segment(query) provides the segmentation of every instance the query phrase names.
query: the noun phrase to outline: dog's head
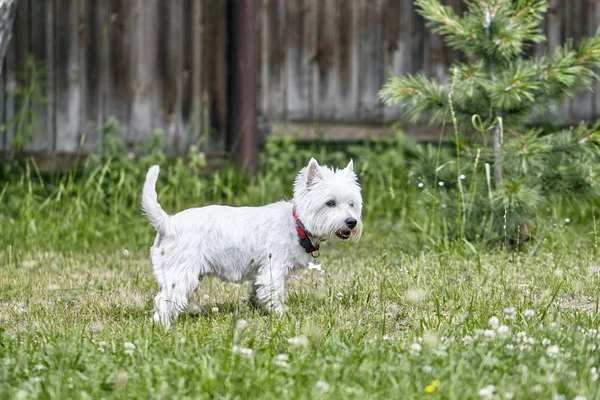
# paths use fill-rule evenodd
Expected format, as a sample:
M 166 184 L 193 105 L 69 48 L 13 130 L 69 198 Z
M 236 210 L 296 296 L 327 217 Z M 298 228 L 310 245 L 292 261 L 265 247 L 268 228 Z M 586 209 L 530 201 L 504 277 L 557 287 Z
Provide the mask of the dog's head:
M 358 241 L 361 236 L 363 227 L 361 218 L 362 206 L 361 188 L 357 181 L 357 177 L 353 170 L 353 160 L 349 162 L 346 168 L 334 170 L 326 166 L 322 166 L 312 157 L 307 166 L 302 169 L 296 178 L 294 185 L 294 202 L 297 208 L 298 216 L 310 234 L 317 237 L 321 240 L 345 241 L 351 239 Z

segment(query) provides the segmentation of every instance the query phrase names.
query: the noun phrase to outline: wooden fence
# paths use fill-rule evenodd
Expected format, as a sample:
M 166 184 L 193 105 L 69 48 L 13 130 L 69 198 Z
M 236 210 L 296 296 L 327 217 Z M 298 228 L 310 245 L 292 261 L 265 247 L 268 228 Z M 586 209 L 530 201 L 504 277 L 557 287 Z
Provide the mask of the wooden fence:
M 122 122 L 122 135 L 131 146 L 143 140 L 156 128 L 164 129 L 170 150 L 181 151 L 207 133 L 211 148 L 222 148 L 228 109 L 228 0 L 20 0 L 11 43 L 0 80 L 0 121 L 10 121 L 22 107 L 11 94 L 28 84 L 16 73 L 25 69 L 28 54 L 46 66 L 41 90 L 46 102 L 31 101 L 34 114 L 31 144 L 25 148 L 31 152 L 53 153 L 73 153 L 79 150 L 91 151 L 99 145 L 105 120 L 112 115 Z M 261 56 L 259 104 L 263 131 L 278 127 L 289 132 L 298 131 L 307 139 L 321 132 L 333 139 L 349 139 L 389 133 L 389 123 L 402 117 L 398 107 L 384 107 L 379 101 L 378 92 L 390 72 L 399 75 L 423 71 L 442 80 L 455 55 L 425 25 L 423 19 L 416 14 L 412 0 L 256 0 L 260 8 Z M 570 38 L 575 40 L 595 32 L 600 21 L 600 0 L 550 0 L 551 9 L 544 22 L 549 41 L 532 49 L 532 53 L 541 54 L 547 46 L 551 49 Z M 582 94 L 556 109 L 550 118 L 561 124 L 600 117 L 600 90 Z M 10 149 L 16 130 L 10 123 L 0 139 L 0 151 Z M 409 132 L 424 138 L 432 131 L 422 127 L 408 127 Z M 460 0 L 445 0 L 459 11 L 464 6 Z

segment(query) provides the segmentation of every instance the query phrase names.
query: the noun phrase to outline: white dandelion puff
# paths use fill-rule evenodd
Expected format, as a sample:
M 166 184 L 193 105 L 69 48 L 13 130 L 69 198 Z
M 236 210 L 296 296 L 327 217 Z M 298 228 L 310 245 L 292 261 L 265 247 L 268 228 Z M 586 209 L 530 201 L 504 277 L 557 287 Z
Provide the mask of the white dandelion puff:
M 410 353 L 415 355 L 420 353 L 422 349 L 422 346 L 418 343 L 412 343 L 409 349 Z
M 296 337 L 288 338 L 287 341 L 291 346 L 296 347 L 307 347 L 309 343 L 308 339 L 304 336 L 298 336 Z
M 252 358 L 253 354 L 253 350 L 249 348 L 242 347 L 235 345 L 237 346 L 233 346 L 232 349 L 233 353 L 238 354 L 246 358 Z
M 125 342 L 123 346 L 124 348 L 124 353 L 130 355 L 132 354 L 136 347 L 133 343 L 129 342 Z
M 496 389 L 494 385 L 489 385 L 479 390 L 478 395 L 485 399 L 491 399 L 495 396 L 494 395 Z
M 483 333 L 486 338 L 491 339 L 495 338 L 496 336 L 496 331 L 492 330 L 484 330 L 484 332 Z
M 515 318 L 516 314 L 516 310 L 514 307 L 504 308 L 504 318 L 507 320 L 512 320 Z
M 318 390 L 323 393 L 326 392 L 328 392 L 330 388 L 330 385 L 326 382 L 322 381 L 318 381 L 317 383 L 316 381 L 315 388 Z
M 557 345 L 553 345 L 546 348 L 546 354 L 550 357 L 554 357 L 558 355 L 560 351 L 560 349 Z
M 236 329 L 241 330 L 242 330 L 247 327 L 248 324 L 247 321 L 243 319 L 239 319 L 236 323 Z
M 498 327 L 497 332 L 500 337 L 506 337 L 510 336 L 510 329 L 509 327 L 505 325 L 502 325 Z

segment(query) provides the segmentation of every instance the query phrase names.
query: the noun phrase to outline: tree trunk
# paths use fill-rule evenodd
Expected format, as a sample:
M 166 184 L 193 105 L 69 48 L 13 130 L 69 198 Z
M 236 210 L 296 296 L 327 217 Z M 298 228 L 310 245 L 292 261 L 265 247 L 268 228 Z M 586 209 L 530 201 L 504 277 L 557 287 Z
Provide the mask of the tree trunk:
M 494 177 L 496 189 L 502 187 L 503 168 L 502 167 L 502 148 L 501 127 L 499 122 L 497 122 L 494 128 L 493 137 L 493 143 L 494 165 Z

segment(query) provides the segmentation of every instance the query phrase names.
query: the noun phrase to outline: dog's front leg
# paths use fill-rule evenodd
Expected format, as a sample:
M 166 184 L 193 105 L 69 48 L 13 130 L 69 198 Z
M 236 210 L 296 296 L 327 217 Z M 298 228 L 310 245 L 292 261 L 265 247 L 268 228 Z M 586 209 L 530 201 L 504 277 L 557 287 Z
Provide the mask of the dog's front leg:
M 253 286 L 253 294 L 255 298 L 267 311 L 279 314 L 283 314 L 284 310 L 283 304 L 284 298 L 284 293 L 285 271 L 279 266 L 276 267 L 272 266 L 266 266 L 261 270 L 257 276 Z

